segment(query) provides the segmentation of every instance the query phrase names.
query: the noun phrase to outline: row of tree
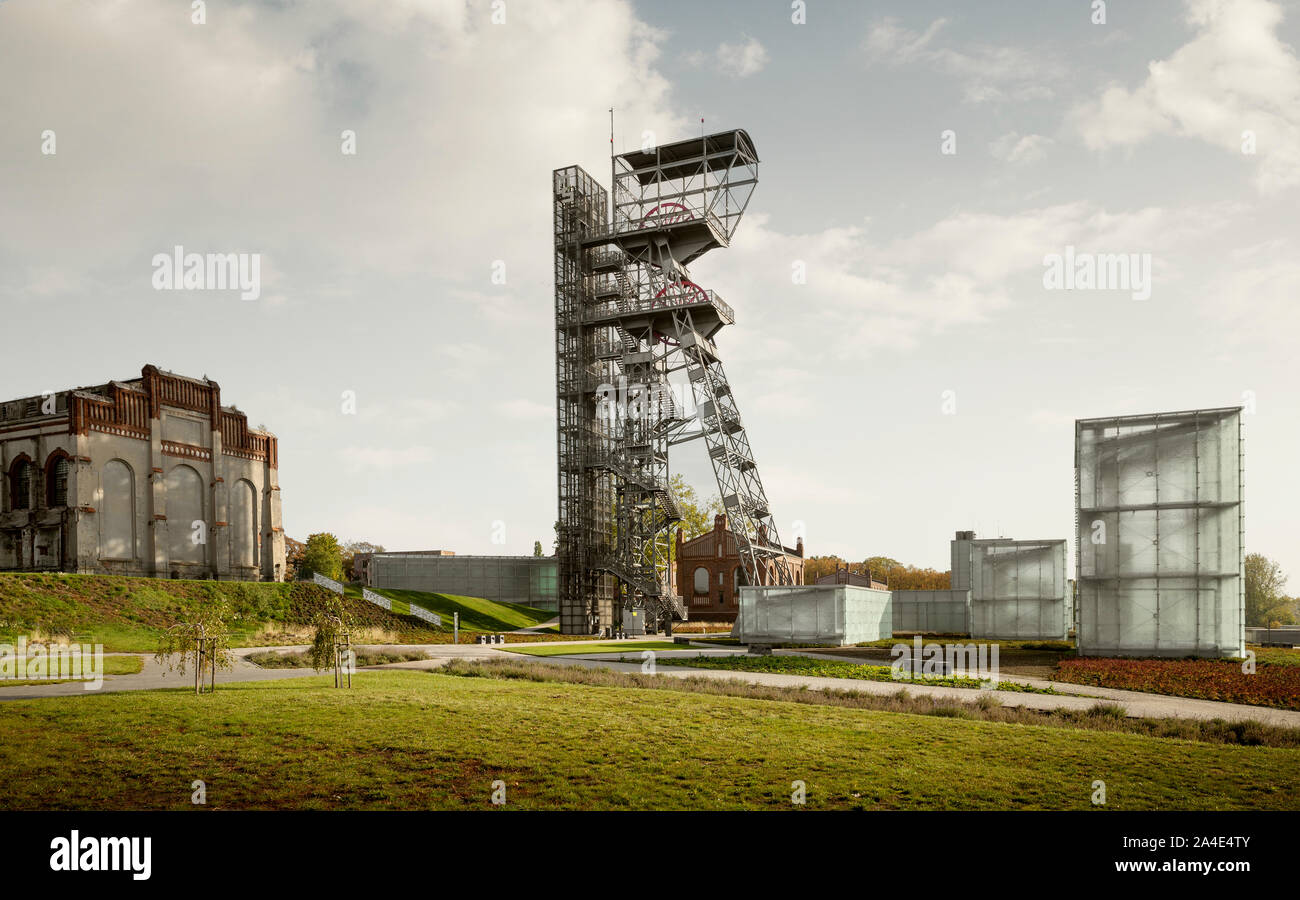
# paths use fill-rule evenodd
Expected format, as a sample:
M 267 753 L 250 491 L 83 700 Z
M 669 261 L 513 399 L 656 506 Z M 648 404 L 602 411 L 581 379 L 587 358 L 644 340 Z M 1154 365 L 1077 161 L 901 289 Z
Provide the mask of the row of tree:
M 945 590 L 950 588 L 950 572 L 907 565 L 887 556 L 870 556 L 860 562 L 851 562 L 835 555 L 807 557 L 804 564 L 804 582 L 811 585 L 820 577 L 846 569 L 855 574 L 868 575 L 878 581 L 887 583 L 891 590 Z

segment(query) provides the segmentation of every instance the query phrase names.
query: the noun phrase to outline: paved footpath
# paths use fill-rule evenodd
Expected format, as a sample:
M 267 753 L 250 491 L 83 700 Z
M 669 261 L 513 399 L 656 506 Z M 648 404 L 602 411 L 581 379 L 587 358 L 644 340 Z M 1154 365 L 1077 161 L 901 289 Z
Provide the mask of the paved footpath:
M 684 678 L 697 677 L 779 687 L 859 692 L 887 696 L 904 689 L 913 694 L 970 703 L 983 693 L 996 698 L 1005 706 L 1044 710 L 1059 709 L 1085 710 L 1104 700 L 1122 705 L 1130 717 L 1240 721 L 1251 720 L 1265 724 L 1300 728 L 1300 711 L 1278 709 L 1062 683 L 1023 677 L 1002 676 L 1004 681 L 1015 681 L 1038 687 L 1052 687 L 1058 694 L 1039 694 L 1010 691 L 979 691 L 972 689 L 824 677 L 692 668 L 684 666 L 655 666 L 657 677 Z M 362 672 L 382 669 L 435 670 L 453 659 L 474 660 L 507 659 L 639 673 L 644 665 L 635 639 L 627 641 L 628 662 L 619 662 L 617 656 L 579 653 L 584 642 L 572 642 L 572 655 L 543 657 L 509 652 L 492 646 L 471 644 L 389 645 L 374 648 L 392 652 L 423 651 L 431 658 L 366 668 Z M 119 691 L 193 687 L 192 669 L 185 677 L 167 670 L 150 655 L 145 655 L 143 672 L 133 675 L 106 676 L 100 692 L 87 692 L 81 682 L 0 688 L 0 700 L 32 699 Z M 238 648 L 233 669 L 217 672 L 217 684 L 307 677 L 319 674 L 311 669 L 263 669 L 245 660 L 245 656 L 270 650 L 303 651 L 307 646 Z M 744 648 L 703 648 L 698 646 L 677 651 L 654 651 L 657 659 L 744 654 Z
M 1003 676 L 1002 681 L 1014 681 L 1044 688 L 1051 686 L 1059 694 L 1039 694 L 1010 691 L 980 691 L 973 689 L 837 678 L 693 668 L 673 665 L 656 667 L 655 675 L 682 678 L 697 677 L 779 687 L 850 691 L 888 696 L 905 689 L 909 694 L 969 702 L 984 694 L 994 697 L 1005 706 L 1043 710 L 1062 709 L 1086 710 L 1103 701 L 1116 703 L 1124 707 L 1129 717 L 1248 721 L 1300 729 L 1300 711 L 1296 711 L 1053 682 L 1040 679 Z M 595 655 L 533 658 L 548 663 L 610 669 L 633 673 L 642 672 L 642 663 L 635 648 L 630 648 L 633 661 L 619 662 Z M 655 656 L 662 658 L 725 655 L 715 650 L 689 651 L 658 651 Z
M 106 675 L 99 691 L 87 691 L 84 682 L 67 682 L 52 684 L 29 684 L 13 687 L 4 687 L 0 680 L 0 701 L 54 697 L 91 695 L 97 693 L 174 688 L 186 688 L 192 691 L 194 686 L 193 668 L 187 665 L 185 676 L 169 670 L 149 653 L 144 658 L 143 670 L 135 675 Z M 306 645 L 298 646 L 239 648 L 232 651 L 235 657 L 232 669 L 216 671 L 216 684 L 287 679 L 330 674 L 331 670 L 319 673 L 310 668 L 260 668 L 243 657 L 270 650 L 303 651 L 309 649 Z M 492 650 L 488 645 L 406 645 L 375 647 L 392 652 L 426 651 L 440 658 L 436 661 L 439 666 L 452 658 L 479 659 L 516 656 Z M 415 661 L 418 666 L 435 660 Z

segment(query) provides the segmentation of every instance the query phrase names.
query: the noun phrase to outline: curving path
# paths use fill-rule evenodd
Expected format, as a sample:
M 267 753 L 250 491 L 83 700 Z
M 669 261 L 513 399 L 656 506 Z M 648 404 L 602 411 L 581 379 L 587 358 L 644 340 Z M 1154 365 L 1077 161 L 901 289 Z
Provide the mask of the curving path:
M 770 686 L 859 692 L 887 696 L 905 688 L 909 693 L 969 703 L 985 692 L 1007 706 L 1046 710 L 1067 708 L 1085 710 L 1102 700 L 1122 704 L 1130 717 L 1242 721 L 1250 720 L 1270 725 L 1300 728 L 1300 711 L 1296 711 L 1062 683 L 1020 676 L 1003 676 L 1002 680 L 1056 690 L 1057 694 L 1037 694 L 1006 691 L 983 692 L 972 689 L 771 673 L 745 672 L 675 666 L 654 668 L 656 677 L 679 678 L 697 677 Z M 634 661 L 622 662 L 608 654 L 580 654 L 581 642 L 573 642 L 574 653 L 563 656 L 536 657 L 476 644 L 386 645 L 374 649 L 427 652 L 430 658 L 367 668 L 360 671 L 384 669 L 435 670 L 453 659 L 479 660 L 503 659 L 641 673 L 643 664 L 635 645 L 646 638 L 626 640 L 627 651 Z M 184 676 L 168 671 L 150 655 L 145 655 L 143 671 L 133 675 L 106 676 L 100 692 L 193 687 L 192 674 Z M 318 674 L 312 669 L 263 669 L 244 659 L 247 655 L 271 650 L 300 651 L 308 648 L 301 646 L 240 648 L 234 651 L 236 659 L 233 669 L 217 672 L 217 684 L 309 677 Z M 0 687 L 0 701 L 88 695 L 81 682 Z M 696 647 L 670 651 L 653 651 L 657 658 L 685 658 L 744 654 L 744 648 Z M 836 657 L 860 664 L 860 658 Z M 776 651 L 781 654 L 802 655 L 795 651 Z

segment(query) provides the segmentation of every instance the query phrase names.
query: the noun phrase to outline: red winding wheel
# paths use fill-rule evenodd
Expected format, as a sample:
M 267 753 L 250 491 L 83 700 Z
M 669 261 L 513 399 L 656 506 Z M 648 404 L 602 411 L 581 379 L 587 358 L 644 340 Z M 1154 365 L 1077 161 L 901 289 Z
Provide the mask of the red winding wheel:
M 659 213 L 660 219 L 653 224 L 664 224 L 693 219 L 694 215 L 689 208 L 678 202 L 670 201 L 654 206 L 643 218 L 639 227 L 644 229 Z

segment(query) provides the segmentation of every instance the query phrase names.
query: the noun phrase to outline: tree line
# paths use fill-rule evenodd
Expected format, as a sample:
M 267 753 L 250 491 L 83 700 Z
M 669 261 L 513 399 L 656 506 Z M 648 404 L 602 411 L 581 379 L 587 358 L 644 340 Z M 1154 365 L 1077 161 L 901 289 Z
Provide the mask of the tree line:
M 811 585 L 820 577 L 831 574 L 841 569 L 848 569 L 852 574 L 868 575 L 877 581 L 886 583 L 891 590 L 946 590 L 950 588 L 950 572 L 905 564 L 888 556 L 870 556 L 859 562 L 848 561 L 836 555 L 810 556 L 804 562 L 804 582 Z

